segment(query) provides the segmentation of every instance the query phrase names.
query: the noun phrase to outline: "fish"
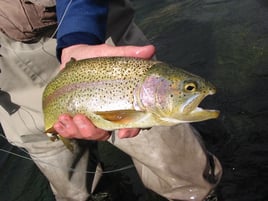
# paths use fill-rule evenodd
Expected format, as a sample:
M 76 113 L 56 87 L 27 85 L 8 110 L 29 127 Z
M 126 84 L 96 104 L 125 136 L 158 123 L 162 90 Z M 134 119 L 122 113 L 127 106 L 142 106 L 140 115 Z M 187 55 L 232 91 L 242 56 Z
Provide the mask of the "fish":
M 216 94 L 216 89 L 213 84 L 198 76 L 184 70 L 160 61 L 128 57 L 97 57 L 79 60 L 71 59 L 55 78 L 50 81 L 43 92 L 43 109 L 46 133 L 51 133 L 54 124 L 61 114 L 69 114 L 73 116 L 77 114 L 82 114 L 87 116 L 96 127 L 109 131 L 116 130 L 122 128 L 148 128 L 156 126 L 171 126 L 182 123 L 186 123 L 202 121 L 219 117 L 219 111 L 212 109 L 204 109 L 198 106 L 206 96 Z

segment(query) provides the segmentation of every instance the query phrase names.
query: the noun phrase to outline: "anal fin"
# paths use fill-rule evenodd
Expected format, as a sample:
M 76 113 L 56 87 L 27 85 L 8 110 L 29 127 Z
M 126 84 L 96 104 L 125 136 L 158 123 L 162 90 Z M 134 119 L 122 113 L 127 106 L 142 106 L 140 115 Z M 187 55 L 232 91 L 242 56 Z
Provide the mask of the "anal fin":
M 68 150 L 69 149 L 72 153 L 74 150 L 74 148 L 72 143 L 70 139 L 65 138 L 59 135 L 56 130 L 52 127 L 50 128 L 48 128 L 45 132 L 50 139 L 50 140 L 54 142 L 54 141 L 61 140 Z

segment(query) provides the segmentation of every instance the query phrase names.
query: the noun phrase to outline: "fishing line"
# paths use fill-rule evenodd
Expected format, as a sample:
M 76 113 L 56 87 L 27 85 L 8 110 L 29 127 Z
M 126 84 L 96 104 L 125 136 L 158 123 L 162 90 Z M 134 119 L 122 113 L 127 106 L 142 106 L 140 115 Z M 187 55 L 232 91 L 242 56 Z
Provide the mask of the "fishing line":
M 111 170 L 99 171 L 83 171 L 77 170 L 73 168 L 64 167 L 60 167 L 55 165 L 41 160 L 34 156 L 29 157 L 20 155 L 20 154 L 7 150 L 0 148 L 0 151 L 4 152 L 23 159 L 28 160 L 35 162 L 38 162 L 49 166 L 55 168 L 60 169 L 64 169 L 69 172 L 71 171 L 72 172 L 88 174 L 94 174 L 98 173 L 107 174 L 112 173 L 119 172 L 133 168 L 134 168 L 134 165 L 132 164 L 116 169 Z M 30 155 L 26 150 L 16 146 L 19 150 L 29 155 Z M 0 137 L 4 138 L 6 140 L 8 139 L 4 136 L 5 135 L 0 134 Z M 15 142 L 10 142 L 10 141 L 8 142 L 13 143 Z
M 50 38 L 50 39 L 54 39 L 53 38 L 56 34 L 64 19 L 67 13 L 67 11 L 68 11 L 70 6 L 72 2 L 72 0 L 70 0 L 65 9 L 61 19 L 60 20 L 56 29 Z
M 43 130 L 37 126 L 37 122 L 36 122 L 34 117 L 33 116 L 25 107 L 21 106 L 21 109 L 22 111 L 18 110 L 18 114 L 25 127 L 26 127 L 29 132 L 31 132 L 31 129 L 30 129 L 22 116 L 21 112 L 22 113 L 23 110 L 26 114 L 27 114 L 29 115 L 31 119 L 34 124 L 35 130 L 36 128 L 39 132 L 43 132 Z
M 58 23 L 58 24 L 55 30 L 50 37 L 49 40 L 53 40 L 53 39 L 56 35 L 56 34 L 60 27 L 70 7 L 72 3 L 72 0 L 70 0 L 66 7 L 62 16 Z M 41 47 L 43 51 L 50 55 L 55 56 L 53 55 L 48 51 L 45 49 L 44 42 L 43 44 L 40 40 L 40 44 L 42 45 Z

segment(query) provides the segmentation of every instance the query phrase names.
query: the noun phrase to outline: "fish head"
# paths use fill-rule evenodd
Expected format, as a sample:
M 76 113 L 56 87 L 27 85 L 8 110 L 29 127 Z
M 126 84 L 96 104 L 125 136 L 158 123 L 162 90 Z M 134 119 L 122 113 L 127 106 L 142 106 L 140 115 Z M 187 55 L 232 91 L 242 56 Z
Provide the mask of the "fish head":
M 185 122 L 193 122 L 200 121 L 217 118 L 219 114 L 219 111 L 215 110 L 208 109 L 204 109 L 199 106 L 203 99 L 209 95 L 212 95 L 216 93 L 216 88 L 209 82 L 200 77 L 189 74 L 182 79 L 173 79 L 169 95 L 170 97 L 168 101 L 170 105 L 167 111 L 171 117 Z
M 158 116 L 158 118 L 164 121 L 170 122 L 172 124 L 188 122 L 194 122 L 201 121 L 209 119 L 217 118 L 220 112 L 216 110 L 204 109 L 198 106 L 206 96 L 216 94 L 216 89 L 211 83 L 200 77 L 190 73 L 178 68 L 171 67 L 164 63 L 160 63 L 152 67 L 145 80 L 142 85 L 140 92 L 140 98 L 143 108 Z

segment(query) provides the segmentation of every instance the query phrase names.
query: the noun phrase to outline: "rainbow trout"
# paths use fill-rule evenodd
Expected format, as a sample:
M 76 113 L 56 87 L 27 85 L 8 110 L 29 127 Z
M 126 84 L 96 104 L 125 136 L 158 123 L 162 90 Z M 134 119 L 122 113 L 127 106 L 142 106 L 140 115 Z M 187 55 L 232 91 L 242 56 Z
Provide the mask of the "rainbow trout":
M 52 131 L 53 125 L 57 120 L 59 115 L 65 113 L 72 115 L 80 113 L 86 115 L 93 123 L 97 127 L 107 130 L 113 130 L 123 128 L 146 128 L 156 126 L 172 126 L 180 123 L 201 121 L 218 117 L 220 111 L 214 110 L 208 110 L 197 107 L 200 103 L 207 95 L 211 95 L 216 92 L 215 88 L 212 84 L 200 77 L 187 72 L 181 69 L 173 67 L 163 62 L 135 58 L 119 57 L 100 57 L 91 59 L 77 60 L 72 59 L 66 66 L 47 86 L 43 94 L 43 108 L 46 132 Z

